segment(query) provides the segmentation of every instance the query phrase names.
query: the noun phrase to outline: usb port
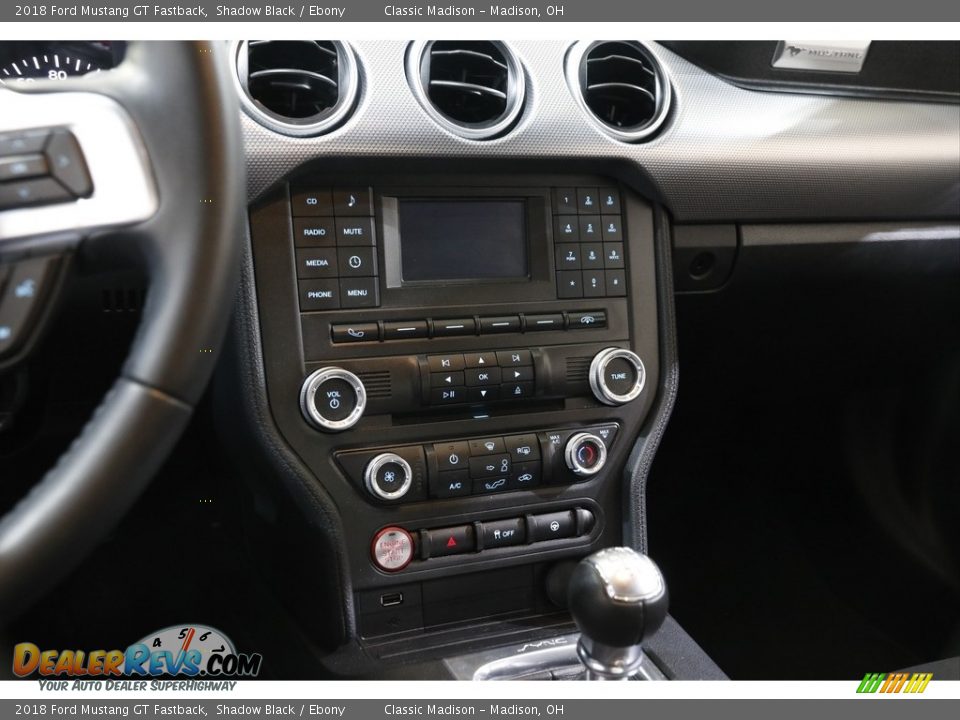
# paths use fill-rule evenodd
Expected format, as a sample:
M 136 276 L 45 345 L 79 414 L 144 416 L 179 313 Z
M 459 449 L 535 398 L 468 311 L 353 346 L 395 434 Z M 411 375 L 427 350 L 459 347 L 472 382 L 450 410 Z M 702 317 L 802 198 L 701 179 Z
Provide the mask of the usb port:
M 388 593 L 380 596 L 380 603 L 382 607 L 394 607 L 402 604 L 403 600 L 403 594 L 399 592 L 394 593 Z

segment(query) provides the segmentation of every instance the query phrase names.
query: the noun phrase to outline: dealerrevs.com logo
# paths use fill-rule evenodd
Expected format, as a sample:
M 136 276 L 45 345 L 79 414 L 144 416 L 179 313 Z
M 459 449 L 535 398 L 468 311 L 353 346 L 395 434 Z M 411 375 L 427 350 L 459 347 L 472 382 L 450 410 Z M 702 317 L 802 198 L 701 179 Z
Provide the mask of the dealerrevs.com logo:
M 233 643 L 226 635 L 212 627 L 200 625 L 170 626 L 147 636 L 123 650 L 118 649 L 108 650 L 40 649 L 36 644 L 25 642 L 15 645 L 13 656 L 13 671 L 16 676 L 23 678 L 35 675 L 45 678 L 126 678 L 172 676 L 203 677 L 256 677 L 261 670 L 262 656 L 258 653 L 238 653 Z

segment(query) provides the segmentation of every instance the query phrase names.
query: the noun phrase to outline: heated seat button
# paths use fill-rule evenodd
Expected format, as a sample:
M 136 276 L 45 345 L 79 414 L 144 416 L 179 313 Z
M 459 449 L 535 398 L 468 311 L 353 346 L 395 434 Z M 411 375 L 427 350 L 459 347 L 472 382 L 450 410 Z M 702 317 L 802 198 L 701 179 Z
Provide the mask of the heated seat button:
M 476 546 L 473 526 L 466 525 L 438 529 L 421 531 L 421 536 L 423 540 L 424 558 L 439 557 L 470 552 L 474 551 Z
M 524 520 L 520 518 L 503 520 L 482 523 L 482 546 L 484 550 L 523 544 L 526 537 L 526 529 Z
M 576 535 L 576 520 L 573 511 L 563 511 L 565 512 L 552 513 L 530 516 L 531 542 L 539 542 L 572 537 Z
M 536 434 L 525 434 L 508 436 L 504 438 L 506 449 L 514 462 L 526 462 L 532 460 L 540 459 L 540 449 Z

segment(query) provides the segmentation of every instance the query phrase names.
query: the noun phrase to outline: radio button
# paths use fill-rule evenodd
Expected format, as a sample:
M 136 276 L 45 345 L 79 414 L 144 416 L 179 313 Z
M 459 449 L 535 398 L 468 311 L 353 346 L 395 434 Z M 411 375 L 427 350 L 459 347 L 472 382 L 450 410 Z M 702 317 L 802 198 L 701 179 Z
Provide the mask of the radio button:
M 351 308 L 358 308 L 375 307 L 379 305 L 377 277 L 369 278 L 341 278 L 340 289 L 341 307 L 346 309 Z
M 551 314 L 526 315 L 526 331 L 538 331 L 561 330 L 564 328 L 564 319 L 561 313 Z
M 462 354 L 451 354 L 447 355 L 428 356 L 427 359 L 429 369 L 432 373 L 441 372 L 458 371 L 464 369 L 464 358 Z
M 469 464 L 470 477 L 474 479 L 479 479 L 489 477 L 495 477 L 503 475 L 509 475 L 511 468 L 511 463 L 510 456 L 506 453 L 498 455 L 491 455 L 483 457 L 470 457 Z
M 602 228 L 600 215 L 586 215 L 580 217 L 578 221 L 579 227 L 579 233 L 581 242 L 600 242 L 602 238 Z
M 514 462 L 525 463 L 532 460 L 538 460 L 540 457 L 540 449 L 538 440 L 536 434 L 526 434 L 509 436 L 504 438 L 506 450 L 510 455 Z
M 569 270 L 579 270 L 581 267 L 581 262 L 579 248 L 577 244 L 570 243 L 558 245 L 555 249 L 555 255 L 556 267 L 558 271 Z
M 421 536 L 424 541 L 425 558 L 446 556 L 474 551 L 476 546 L 473 526 L 466 525 L 439 529 L 421 531 Z
M 333 211 L 332 196 L 330 190 L 299 190 L 293 192 L 291 198 L 292 215 L 297 216 L 316 216 L 331 215 Z
M 417 321 L 387 321 L 383 322 L 384 340 L 396 340 L 412 338 L 426 338 L 428 335 L 428 327 L 425 320 Z
M 539 486 L 541 482 L 542 472 L 542 467 L 540 462 L 531 462 L 527 463 L 514 464 L 511 480 L 512 489 L 523 490 Z
M 606 297 L 606 278 L 604 270 L 585 270 L 583 273 L 583 283 L 584 297 Z
M 600 203 L 600 211 L 604 214 L 620 214 L 620 196 L 617 188 L 598 188 L 598 196 Z
M 514 489 L 511 485 L 509 477 L 497 477 L 486 479 L 473 481 L 472 488 L 473 494 L 486 494 L 506 491 Z
M 514 350 L 510 351 L 496 351 L 496 361 L 502 367 L 520 366 L 527 365 L 532 365 L 532 357 L 529 350 Z
M 603 218 L 602 226 L 604 242 L 623 242 L 621 223 L 619 217 L 607 216 Z
M 586 329 L 599 328 L 605 328 L 607 323 L 605 311 L 601 310 L 595 311 L 587 311 L 567 312 L 568 329 L 577 329 L 582 328 Z
M 332 194 L 333 207 L 336 215 L 341 216 L 362 216 L 373 215 L 373 209 L 371 201 L 371 194 L 369 188 L 355 188 L 357 189 L 338 190 L 334 190 Z
M 341 276 L 375 276 L 377 272 L 375 252 L 374 247 L 340 247 L 339 252 L 339 272 Z
M 466 402 L 466 388 L 462 386 L 457 387 L 443 388 L 435 388 L 431 389 L 430 398 L 431 403 L 439 405 L 450 404 L 457 404 Z
M 482 523 L 482 546 L 485 550 L 522 544 L 524 543 L 526 534 L 526 526 L 523 518 L 514 518 L 516 519 L 502 520 Z
M 464 371 L 454 371 L 445 373 L 431 373 L 431 387 L 435 388 L 440 387 L 455 387 L 464 385 Z
M 575 188 L 555 188 L 553 192 L 554 198 L 554 213 L 561 215 L 575 215 L 577 212 L 577 197 Z
M 438 467 L 441 472 L 445 471 L 462 470 L 467 471 L 470 454 L 469 446 L 467 442 L 454 442 L 448 443 L 434 444 L 433 448 L 437 458 Z
M 431 496 L 441 498 L 462 496 L 471 494 L 472 490 L 472 482 L 469 478 L 469 474 L 467 470 L 444 471 L 430 477 L 430 492 Z
M 339 309 L 340 305 L 339 290 L 339 282 L 335 279 L 320 279 L 318 280 L 301 280 L 298 284 L 300 299 L 300 308 L 302 312 Z
M 468 388 L 468 399 L 470 403 L 479 402 L 491 402 L 499 399 L 500 389 L 498 386 L 477 386 Z
M 606 269 L 619 269 L 624 267 L 623 243 L 603 243 L 604 264 Z
M 472 368 L 468 368 L 465 372 L 466 386 L 471 387 L 493 385 L 501 383 L 501 371 L 499 367 L 493 366 L 494 367 Z
M 486 438 L 469 441 L 470 454 L 475 457 L 492 454 L 501 454 L 506 452 L 503 438 L 498 437 Z
M 298 278 L 337 277 L 337 252 L 335 248 L 304 249 L 297 249 L 295 253 L 296 257 L 297 271 Z
M 510 316 L 480 317 L 480 330 L 481 334 L 492 334 L 510 332 L 521 332 L 521 323 L 518 315 Z
M 360 218 L 338 218 L 336 220 L 336 244 L 342 246 L 367 246 L 374 245 L 373 218 L 368 217 Z
M 330 217 L 321 217 L 314 219 L 295 219 L 293 223 L 294 229 L 294 244 L 298 247 L 333 247 L 336 243 L 335 236 L 336 236 L 334 219 Z
M 583 296 L 583 277 L 580 271 L 561 271 L 557 273 L 557 294 L 559 299 L 575 299 Z M 528 316 L 528 331 L 530 328 L 530 321 Z
M 496 366 L 498 363 L 498 357 L 499 353 L 489 352 L 483 352 L 479 353 L 465 353 L 463 356 L 466 368 Z
M 440 337 L 473 335 L 477 332 L 474 318 L 462 318 L 460 319 L 434 320 L 434 337 Z
M 599 208 L 599 204 L 597 192 L 597 188 L 593 187 L 579 187 L 577 190 L 578 212 L 582 214 L 597 213 Z
M 554 218 L 554 239 L 556 243 L 579 242 L 579 230 L 576 218 L 568 216 L 559 216 Z
M 345 324 L 334 324 L 331 328 L 333 343 L 371 342 L 379 340 L 379 328 L 376 322 L 361 322 L 363 323 Z
M 533 395 L 533 382 L 521 382 L 517 383 L 502 384 L 501 389 L 501 399 L 506 400 L 515 400 L 529 397 Z

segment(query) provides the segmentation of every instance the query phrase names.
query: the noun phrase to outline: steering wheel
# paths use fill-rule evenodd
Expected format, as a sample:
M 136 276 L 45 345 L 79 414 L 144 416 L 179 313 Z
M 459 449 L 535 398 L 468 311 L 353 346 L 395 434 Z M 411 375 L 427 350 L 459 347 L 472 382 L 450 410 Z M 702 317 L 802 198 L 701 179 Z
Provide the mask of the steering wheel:
M 78 250 L 144 267 L 150 283 L 141 322 L 122 371 L 78 437 L 50 471 L 0 521 L 0 626 L 66 575 L 118 521 L 144 489 L 181 435 L 210 377 L 225 331 L 236 286 L 245 190 L 243 156 L 236 96 L 230 81 L 225 44 L 194 42 L 130 42 L 123 63 L 113 71 L 62 81 L 52 80 L 0 90 L 0 138 L 25 137 L 38 128 L 69 131 L 75 139 L 92 179 L 92 193 L 82 199 L 39 206 L 0 210 L 0 264 L 18 262 L 58 252 Z

